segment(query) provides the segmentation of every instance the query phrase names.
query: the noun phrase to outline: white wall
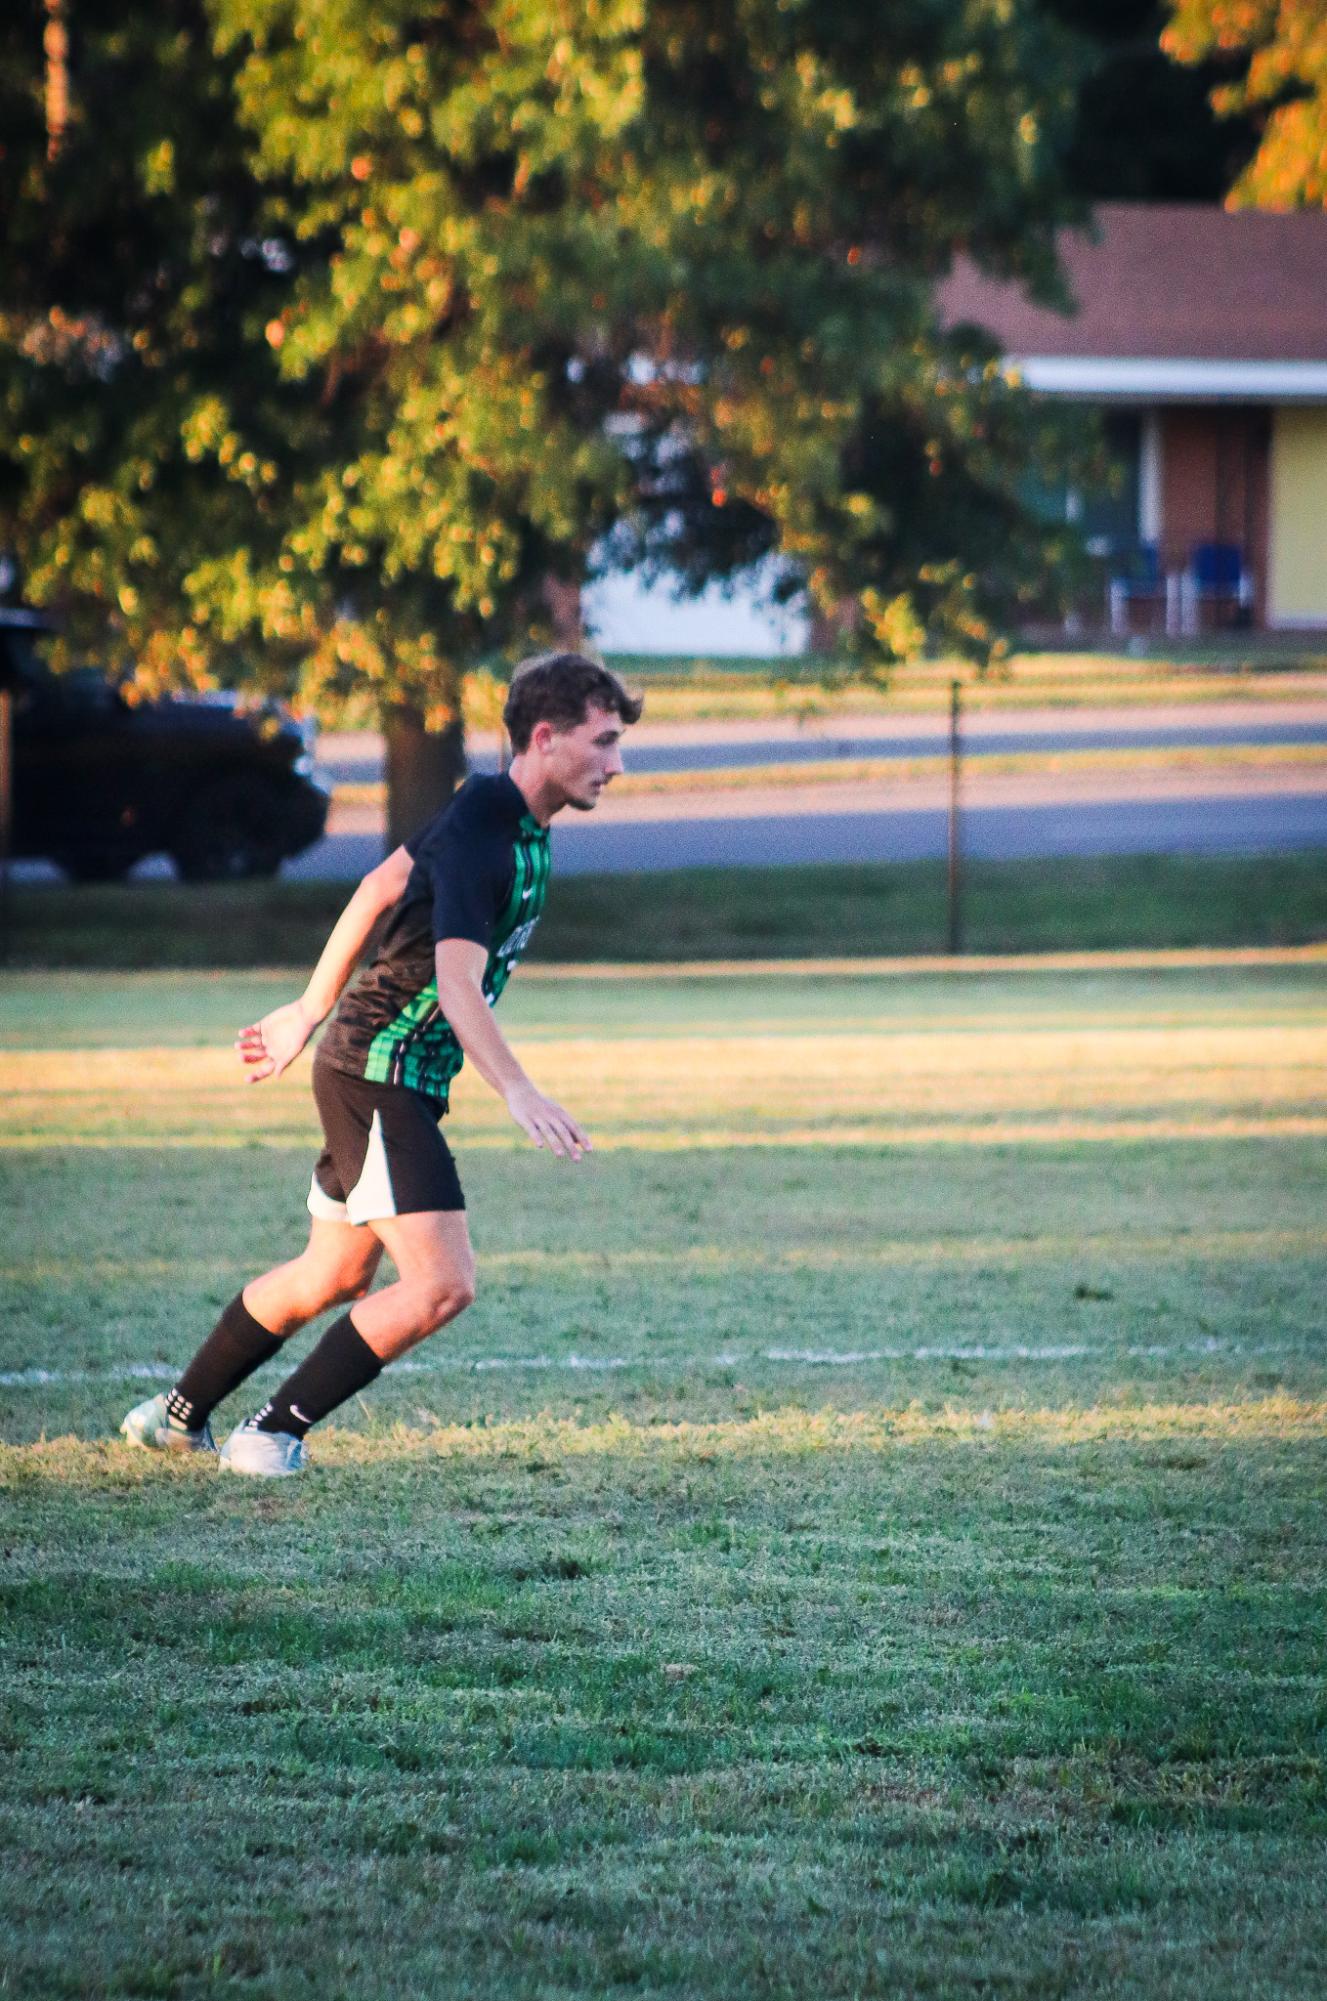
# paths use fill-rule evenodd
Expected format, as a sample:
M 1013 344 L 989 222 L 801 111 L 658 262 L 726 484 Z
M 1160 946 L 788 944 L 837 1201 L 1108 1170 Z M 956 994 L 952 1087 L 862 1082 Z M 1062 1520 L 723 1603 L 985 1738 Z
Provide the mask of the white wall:
M 589 637 L 604 652 L 677 654 L 790 656 L 805 651 L 807 627 L 804 616 L 776 612 L 760 602 L 758 585 L 726 597 L 716 586 L 694 599 L 676 600 L 666 584 L 648 589 L 632 576 L 614 575 L 591 586 L 583 596 L 583 612 Z

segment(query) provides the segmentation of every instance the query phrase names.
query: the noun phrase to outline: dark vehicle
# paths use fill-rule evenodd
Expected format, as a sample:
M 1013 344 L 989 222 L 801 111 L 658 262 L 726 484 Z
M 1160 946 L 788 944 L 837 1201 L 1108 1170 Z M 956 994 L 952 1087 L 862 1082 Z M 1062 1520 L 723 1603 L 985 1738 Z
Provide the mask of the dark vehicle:
M 209 881 L 272 876 L 283 860 L 304 850 L 324 833 L 328 793 L 313 780 L 311 746 L 293 717 L 274 703 L 244 710 L 230 698 L 175 698 L 133 704 L 105 677 L 91 668 L 56 676 L 38 658 L 37 643 L 50 626 L 39 613 L 0 609 L 0 677 L 13 695 L 14 770 L 12 854 L 53 860 L 75 881 L 118 880 L 147 854 L 166 852 L 185 881 Z

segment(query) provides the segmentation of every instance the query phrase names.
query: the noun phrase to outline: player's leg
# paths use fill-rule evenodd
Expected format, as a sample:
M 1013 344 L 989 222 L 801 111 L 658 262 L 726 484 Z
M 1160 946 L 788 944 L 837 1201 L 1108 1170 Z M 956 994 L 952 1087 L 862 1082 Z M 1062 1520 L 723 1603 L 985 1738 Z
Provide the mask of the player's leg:
M 172 1390 L 135 1407 L 125 1419 L 120 1430 L 134 1444 L 191 1450 L 214 1451 L 209 1420 L 214 1408 L 279 1351 L 284 1339 L 329 1307 L 363 1297 L 381 1257 L 381 1243 L 366 1227 L 315 1215 L 305 1250 L 297 1257 L 251 1282 L 230 1302 Z
M 370 1228 L 386 1247 L 400 1274 L 396 1282 L 365 1298 L 334 1323 L 260 1411 L 229 1438 L 222 1460 L 231 1471 L 270 1476 L 298 1472 L 304 1464 L 304 1438 L 312 1427 L 373 1382 L 387 1364 L 462 1312 L 474 1299 L 474 1262 L 464 1211 L 415 1213 L 373 1221 Z
M 355 1307 L 351 1317 L 364 1340 L 384 1367 L 462 1313 L 475 1299 L 475 1261 L 464 1210 L 410 1214 L 376 1220 L 370 1226 L 388 1253 L 398 1273 L 398 1279 Z
M 438 1128 L 438 1108 L 408 1089 L 333 1078 L 324 1082 L 320 1103 L 350 1218 L 366 1225 L 397 1266 L 398 1279 L 336 1320 L 267 1404 L 230 1437 L 221 1458 L 229 1470 L 271 1476 L 299 1471 L 304 1462 L 304 1438 L 310 1428 L 375 1380 L 385 1364 L 462 1311 L 474 1297 L 474 1262 L 464 1211 L 464 1198 L 452 1156 Z
M 295 1259 L 277 1267 L 247 1285 L 240 1298 L 251 1317 L 274 1336 L 285 1339 L 329 1307 L 362 1298 L 367 1291 L 382 1256 L 382 1244 L 367 1224 L 352 1224 L 347 1220 L 314 1216 L 306 1249 Z

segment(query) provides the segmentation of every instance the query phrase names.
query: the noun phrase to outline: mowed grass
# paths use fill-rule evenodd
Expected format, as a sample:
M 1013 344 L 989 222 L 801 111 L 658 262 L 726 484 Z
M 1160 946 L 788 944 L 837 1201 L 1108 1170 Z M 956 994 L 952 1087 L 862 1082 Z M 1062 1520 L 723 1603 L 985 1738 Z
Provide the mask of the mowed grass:
M 282 975 L 10 976 L 0 991 L 3 1578 L 0 1994 L 186 1996 L 1307 1996 L 1326 1982 L 1327 1738 L 1326 967 L 1217 963 L 1207 968 L 516 981 L 503 1013 L 534 1074 L 584 1115 L 600 1147 L 576 1169 L 529 1152 L 480 1086 L 460 1090 L 453 1128 L 481 1261 L 478 1305 L 316 1435 L 314 1472 L 272 1487 L 130 1452 L 113 1438 L 120 1414 L 186 1357 L 215 1312 L 254 1270 L 299 1246 L 315 1132 L 306 1074 L 246 1092 L 223 1049 L 233 1029 L 291 989 Z M 237 1419 L 280 1377 L 273 1365 L 221 1413 Z
M 946 864 L 926 861 L 900 864 L 835 864 L 741 869 L 709 868 L 559 879 L 531 956 L 544 963 L 697 960 L 936 953 L 946 949 L 948 926 Z M 979 953 L 1288 944 L 1327 939 L 1327 872 L 1320 853 L 1074 857 L 969 863 L 963 872 L 964 949 Z M 284 882 L 198 886 L 146 880 L 122 885 L 24 886 L 9 901 L 7 963 L 17 967 L 127 970 L 147 968 L 211 969 L 312 963 L 351 890 L 346 882 Z
M 970 662 L 939 658 L 897 665 L 885 684 L 854 681 L 837 662 L 811 656 L 785 658 L 610 654 L 608 664 L 647 694 L 649 718 L 654 722 L 840 715 L 868 712 L 921 713 L 947 710 L 954 681 L 960 682 L 967 711 L 1096 705 L 1198 704 L 1230 699 L 1278 702 L 1316 693 L 1327 659 L 1310 645 L 1280 635 L 1270 639 L 1241 635 L 1186 642 L 1181 648 L 1152 641 L 1145 655 L 1128 652 L 1025 652 L 986 672 Z

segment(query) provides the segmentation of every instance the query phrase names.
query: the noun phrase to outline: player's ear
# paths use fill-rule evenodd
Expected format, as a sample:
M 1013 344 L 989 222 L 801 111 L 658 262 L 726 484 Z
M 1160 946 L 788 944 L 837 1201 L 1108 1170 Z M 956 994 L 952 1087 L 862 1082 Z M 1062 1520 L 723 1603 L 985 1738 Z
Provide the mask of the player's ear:
M 531 745 L 542 754 L 546 755 L 556 734 L 554 726 L 551 721 L 544 719 L 535 724 L 531 733 Z

